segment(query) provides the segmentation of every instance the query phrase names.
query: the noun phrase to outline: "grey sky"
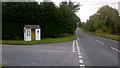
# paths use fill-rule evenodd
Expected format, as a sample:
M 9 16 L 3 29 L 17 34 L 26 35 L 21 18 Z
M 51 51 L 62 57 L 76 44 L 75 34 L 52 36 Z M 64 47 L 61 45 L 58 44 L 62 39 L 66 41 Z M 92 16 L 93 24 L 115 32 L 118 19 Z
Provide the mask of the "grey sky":
M 95 13 L 96 13 L 97 10 L 101 7 L 105 5 L 108 5 L 114 8 L 118 9 L 118 3 L 120 0 L 72 0 L 70 1 L 81 2 L 79 3 L 83 6 L 81 6 L 79 12 L 77 12 L 77 14 L 81 19 L 82 22 L 87 22 L 85 21 L 90 18 L 88 17 L 94 14 Z M 54 3 L 58 5 L 61 1 L 65 1 L 63 0 L 52 0 L 50 1 L 54 2 L 56 2 Z M 41 0 L 35 0 L 38 1 L 43 1 Z

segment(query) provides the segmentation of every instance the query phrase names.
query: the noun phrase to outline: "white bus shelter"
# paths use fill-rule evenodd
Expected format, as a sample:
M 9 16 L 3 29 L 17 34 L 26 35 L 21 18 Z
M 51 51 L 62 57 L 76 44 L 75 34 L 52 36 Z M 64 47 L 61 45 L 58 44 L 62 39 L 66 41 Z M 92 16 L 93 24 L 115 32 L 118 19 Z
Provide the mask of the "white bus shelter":
M 25 25 L 24 28 L 24 41 L 30 41 L 41 40 L 41 30 L 39 25 Z

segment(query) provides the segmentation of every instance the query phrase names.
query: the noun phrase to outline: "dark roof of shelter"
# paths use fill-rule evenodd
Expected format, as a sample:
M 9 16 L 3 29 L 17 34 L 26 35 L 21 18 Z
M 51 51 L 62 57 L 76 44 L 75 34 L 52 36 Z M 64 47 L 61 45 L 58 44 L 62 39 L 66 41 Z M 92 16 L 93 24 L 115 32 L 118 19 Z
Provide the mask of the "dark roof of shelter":
M 23 27 L 27 28 L 32 29 L 40 29 L 40 26 L 38 25 L 26 25 Z

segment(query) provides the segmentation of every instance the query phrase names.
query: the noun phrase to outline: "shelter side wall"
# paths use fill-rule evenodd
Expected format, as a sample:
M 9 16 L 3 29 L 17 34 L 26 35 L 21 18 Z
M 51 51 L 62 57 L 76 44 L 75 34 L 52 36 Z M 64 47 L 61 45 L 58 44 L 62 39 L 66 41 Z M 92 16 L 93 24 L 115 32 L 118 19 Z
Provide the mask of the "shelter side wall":
M 31 41 L 31 29 L 24 29 L 24 40 L 27 41 Z
M 41 30 L 40 29 L 36 29 L 35 32 L 36 39 L 34 40 L 41 40 Z
M 119 15 L 120 17 L 120 0 L 118 4 L 118 9 Z

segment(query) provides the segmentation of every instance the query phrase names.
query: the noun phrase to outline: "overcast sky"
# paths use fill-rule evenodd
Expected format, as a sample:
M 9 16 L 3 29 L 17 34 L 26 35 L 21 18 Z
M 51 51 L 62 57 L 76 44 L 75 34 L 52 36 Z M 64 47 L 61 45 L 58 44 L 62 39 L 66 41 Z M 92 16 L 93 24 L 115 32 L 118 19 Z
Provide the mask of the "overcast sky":
M 77 12 L 77 14 L 80 18 L 82 22 L 86 22 L 87 19 L 89 19 L 89 15 L 90 16 L 97 12 L 97 10 L 101 7 L 105 5 L 108 5 L 114 8 L 118 9 L 118 3 L 120 0 L 72 0 L 70 1 L 77 2 L 81 2 L 79 3 L 83 6 L 81 6 L 79 12 Z M 53 2 L 58 5 L 59 5 L 60 2 L 65 0 L 50 0 Z M 36 0 L 39 1 L 43 1 L 41 0 Z M 68 0 L 66 0 L 66 1 L 67 1 Z

